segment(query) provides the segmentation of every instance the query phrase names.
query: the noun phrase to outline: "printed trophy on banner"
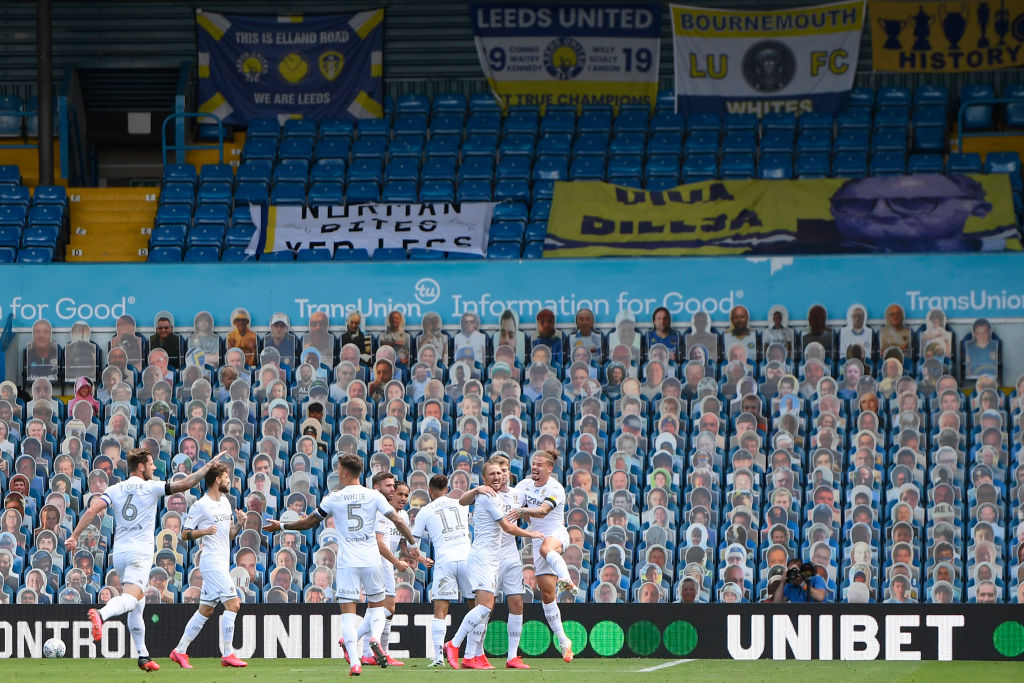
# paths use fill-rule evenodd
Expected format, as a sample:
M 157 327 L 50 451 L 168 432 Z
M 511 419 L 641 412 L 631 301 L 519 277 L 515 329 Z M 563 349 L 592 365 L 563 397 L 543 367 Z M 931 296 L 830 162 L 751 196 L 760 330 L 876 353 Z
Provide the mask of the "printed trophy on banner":
M 941 21 L 943 32 L 948 42 L 950 50 L 959 50 L 959 42 L 963 37 L 966 31 L 968 11 L 968 5 L 965 3 L 960 6 L 961 12 L 947 12 L 945 4 L 939 6 L 939 17 Z
M 986 2 L 981 2 L 977 8 L 977 18 L 979 26 L 980 36 L 977 42 L 977 48 L 985 48 L 990 46 L 990 42 L 986 35 L 988 27 L 988 23 L 990 16 L 990 5 Z
M 995 12 L 994 31 L 999 39 L 997 45 L 1004 46 L 1006 43 L 1005 39 L 1010 30 L 1009 12 L 1005 7 L 1005 0 L 1001 0 L 999 10 Z
M 899 39 L 899 35 L 908 24 L 908 20 L 886 19 L 879 17 L 878 22 L 887 38 L 883 46 L 884 49 L 893 50 L 901 50 L 902 46 Z
M 931 31 L 931 25 L 935 22 L 935 17 L 925 12 L 923 5 L 919 5 L 919 12 L 908 19 L 914 22 L 914 29 L 913 34 L 916 39 L 912 47 L 913 50 L 920 51 L 930 51 L 931 47 L 929 39 Z

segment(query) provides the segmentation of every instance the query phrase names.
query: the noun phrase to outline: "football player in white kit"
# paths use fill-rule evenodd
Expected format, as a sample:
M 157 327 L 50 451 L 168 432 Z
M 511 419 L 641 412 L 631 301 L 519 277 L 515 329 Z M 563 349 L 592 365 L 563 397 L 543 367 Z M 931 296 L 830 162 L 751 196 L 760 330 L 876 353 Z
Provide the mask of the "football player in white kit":
M 340 603 L 344 647 L 350 666 L 350 676 L 361 675 L 358 643 L 361 635 L 371 635 L 370 645 L 377 662 L 381 667 L 387 667 L 387 658 L 379 642 L 388 611 L 384 602 L 386 591 L 381 569 L 381 557 L 376 538 L 376 521 L 378 512 L 393 522 L 406 542 L 408 555 L 415 559 L 420 555 L 408 526 L 380 492 L 360 485 L 363 462 L 359 455 L 347 454 L 339 457 L 337 461 L 340 488 L 324 497 L 313 513 L 299 520 L 282 524 L 279 520 L 272 520 L 263 527 L 264 532 L 276 533 L 282 530 L 304 530 L 317 526 L 327 517 L 334 516 L 336 530 L 340 538 L 336 575 L 336 597 Z M 361 591 L 369 604 L 361 626 L 355 604 L 360 598 Z
M 508 606 L 509 614 L 507 625 L 508 647 L 506 665 L 506 669 L 530 669 L 519 656 L 518 649 L 522 631 L 524 582 L 522 561 L 516 537 L 503 532 L 502 537 L 497 583 L 499 590 L 505 595 Z M 487 462 L 497 462 L 501 466 L 503 475 L 502 489 L 495 491 L 485 484 L 479 486 L 464 494 L 459 501 L 461 505 L 471 505 L 479 494 L 500 497 L 511 510 L 522 507 L 522 494 L 511 487 L 510 459 L 503 451 L 496 451 Z M 486 621 L 478 631 L 485 635 L 487 626 Z
M 431 628 L 434 655 L 429 666 L 444 666 L 443 645 L 446 639 L 446 621 L 451 601 L 456 600 L 461 596 L 471 603 L 473 593 L 468 561 L 471 545 L 468 508 L 448 496 L 448 478 L 442 474 L 436 474 L 429 480 L 428 493 L 432 501 L 418 510 L 412 532 L 418 543 L 423 537 L 429 540 L 434 550 L 434 566 L 430 594 L 434 610 Z
M 561 554 L 570 543 L 565 522 L 565 488 L 551 475 L 558 456 L 557 451 L 535 451 L 531 459 L 531 476 L 518 483 L 516 488 L 524 497 L 523 506 L 516 511 L 519 519 L 530 519 L 530 529 L 541 533 L 544 539 L 542 543 L 533 543 L 532 548 L 536 578 L 542 593 L 543 610 L 549 626 L 559 642 L 564 662 L 571 662 L 573 658 L 572 645 L 563 628 L 557 598 L 558 590 L 568 590 L 574 597 L 578 592 L 578 588 L 571 579 L 567 566 Z
M 499 570 L 502 533 L 541 540 L 545 537 L 538 530 L 523 530 L 508 520 L 507 515 L 514 518 L 511 507 L 496 496 L 482 496 L 477 499 L 473 515 L 473 525 L 474 537 L 469 557 L 470 575 L 477 605 L 467 613 L 453 639 L 444 645 L 445 655 L 449 665 L 454 669 L 460 669 L 458 651 L 463 640 L 487 620 L 493 608 Z M 500 490 L 504 477 L 500 464 L 489 461 L 484 468 L 484 482 L 496 491 Z M 467 659 L 463 663 L 467 669 L 493 669 L 483 654 L 481 633 L 472 650 L 480 653 Z
M 72 533 L 64 543 L 69 556 L 74 555 L 80 535 L 106 507 L 114 516 L 114 541 L 111 551 L 113 565 L 121 579 L 123 590 L 122 594 L 113 598 L 102 608 L 88 610 L 93 640 L 102 640 L 102 625 L 105 620 L 128 613 L 128 627 L 138 654 L 138 667 L 147 672 L 159 670 L 159 665 L 150 658 L 145 642 L 145 623 L 143 617 L 145 606 L 144 592 L 155 555 L 156 515 L 160 499 L 165 496 L 189 490 L 199 483 L 213 464 L 213 459 L 194 472 L 177 481 L 163 481 L 153 479 L 155 467 L 151 453 L 147 449 L 137 448 L 128 452 L 126 458 L 129 475 L 127 479 L 109 487 L 101 494 L 95 495 Z
M 376 531 L 378 547 L 382 557 L 381 566 L 385 587 L 385 607 L 388 611 L 380 639 L 380 644 L 385 653 L 389 666 L 404 666 L 404 662 L 392 658 L 388 652 L 392 618 L 395 608 L 396 585 L 395 578 L 395 571 L 406 571 L 410 566 L 398 556 L 401 536 L 393 523 L 382 515 L 378 514 Z M 408 514 L 404 509 L 410 493 L 409 487 L 405 483 L 397 482 L 392 472 L 380 472 L 372 477 L 373 488 L 382 493 L 406 524 L 410 524 Z M 361 664 L 375 664 L 376 660 L 371 649 L 369 639 L 364 642 Z
M 221 663 L 223 667 L 244 667 L 248 664 L 237 657 L 233 649 L 234 626 L 240 604 L 235 585 L 230 575 L 230 559 L 231 543 L 242 528 L 245 518 L 244 511 L 234 510 L 228 494 L 231 486 L 231 475 L 224 464 L 217 462 L 210 468 L 205 477 L 207 493 L 191 506 L 183 522 L 181 538 L 186 541 L 201 539 L 201 554 L 198 566 L 203 578 L 199 607 L 187 624 L 178 644 L 168 657 L 185 669 L 192 669 L 186 649 L 202 630 L 218 602 L 223 603 L 225 608 L 220 617 L 220 645 L 222 654 Z

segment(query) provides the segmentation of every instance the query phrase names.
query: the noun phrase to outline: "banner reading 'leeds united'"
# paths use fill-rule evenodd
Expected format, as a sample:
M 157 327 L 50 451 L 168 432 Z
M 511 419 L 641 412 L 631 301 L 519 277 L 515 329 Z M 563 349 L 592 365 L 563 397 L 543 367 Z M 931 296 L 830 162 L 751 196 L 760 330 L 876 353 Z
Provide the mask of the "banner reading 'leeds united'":
M 844 106 L 852 86 L 857 64 L 864 17 L 864 0 L 825 5 L 763 12 L 720 10 L 701 7 L 671 6 L 674 42 L 675 86 L 678 113 L 730 113 L 762 115 L 775 112 L 838 111 Z
M 869 12 L 872 34 L 873 69 L 877 71 L 921 72 L 965 72 L 1024 66 L 1024 0 L 1001 0 L 989 2 L 954 2 L 927 0 L 911 3 L 888 0 L 869 0 Z
M 217 114 L 225 124 L 245 125 L 253 118 L 310 118 L 318 121 L 329 118 L 379 118 L 382 114 L 383 82 L 382 78 L 383 8 L 345 15 L 312 15 L 250 16 L 197 11 L 199 111 Z
M 284 205 L 267 207 L 264 217 L 262 205 L 250 205 L 250 212 L 255 225 L 259 226 L 245 252 L 251 254 L 308 249 L 325 249 L 331 252 L 338 248 L 365 249 L 371 254 L 378 248 L 425 248 L 441 251 L 483 255 L 487 246 L 489 229 L 495 203 L 475 203 L 372 204 L 314 207 Z
M 471 16 L 479 60 L 488 83 L 503 106 L 536 105 L 543 112 L 548 105 L 608 104 L 615 108 L 627 103 L 642 103 L 653 108 L 656 100 L 659 70 L 661 23 L 661 4 L 653 2 L 616 5 L 575 4 L 550 6 L 510 2 L 470 3 Z
M 638 190 L 599 182 L 556 182 L 543 257 L 651 256 L 727 254 L 773 254 L 877 252 L 995 251 L 1022 250 L 1007 175 L 925 175 L 836 179 L 705 181 L 658 192 Z

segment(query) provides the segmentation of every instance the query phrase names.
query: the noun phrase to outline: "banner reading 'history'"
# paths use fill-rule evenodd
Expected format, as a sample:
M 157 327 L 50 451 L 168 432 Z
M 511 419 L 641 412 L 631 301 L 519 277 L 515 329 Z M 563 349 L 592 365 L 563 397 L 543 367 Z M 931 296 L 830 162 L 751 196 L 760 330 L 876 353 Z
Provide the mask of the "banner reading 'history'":
M 738 11 L 671 5 L 675 68 L 675 87 L 678 113 L 754 114 L 760 117 L 768 113 L 817 111 L 836 112 L 844 106 L 852 87 L 858 59 L 864 16 L 864 0 L 826 5 L 760 12 L 744 10 Z
M 543 112 L 548 105 L 567 105 L 577 107 L 587 104 L 607 104 L 616 109 L 625 103 L 641 103 L 653 108 L 656 101 L 660 60 L 661 4 L 652 2 L 615 5 L 573 4 L 563 5 L 541 5 L 516 2 L 470 3 L 471 17 L 480 64 L 489 85 L 503 106 L 535 105 Z
M 1024 0 L 1000 0 L 996 2 L 953 2 L 926 0 L 911 3 L 889 0 L 869 0 L 869 13 L 871 25 L 873 69 L 877 71 L 922 72 L 967 72 L 1024 66 Z

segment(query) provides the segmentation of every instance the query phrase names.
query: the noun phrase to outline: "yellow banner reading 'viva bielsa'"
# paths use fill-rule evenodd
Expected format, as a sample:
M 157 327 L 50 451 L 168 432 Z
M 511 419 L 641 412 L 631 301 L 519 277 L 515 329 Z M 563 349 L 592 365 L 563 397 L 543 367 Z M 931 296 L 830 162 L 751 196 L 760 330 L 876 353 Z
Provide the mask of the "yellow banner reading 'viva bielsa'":
M 639 256 L 905 252 L 1017 251 L 1022 249 L 1007 175 L 920 175 L 845 179 L 755 180 L 704 181 L 661 191 L 647 191 L 598 182 L 556 182 L 544 252 L 544 258 L 573 258 L 607 256 Z
M 877 71 L 912 72 L 967 72 L 1024 66 L 1024 0 L 1012 0 L 955 2 L 928 0 L 909 2 L 894 0 L 869 0 L 869 20 L 871 25 L 873 68 Z

